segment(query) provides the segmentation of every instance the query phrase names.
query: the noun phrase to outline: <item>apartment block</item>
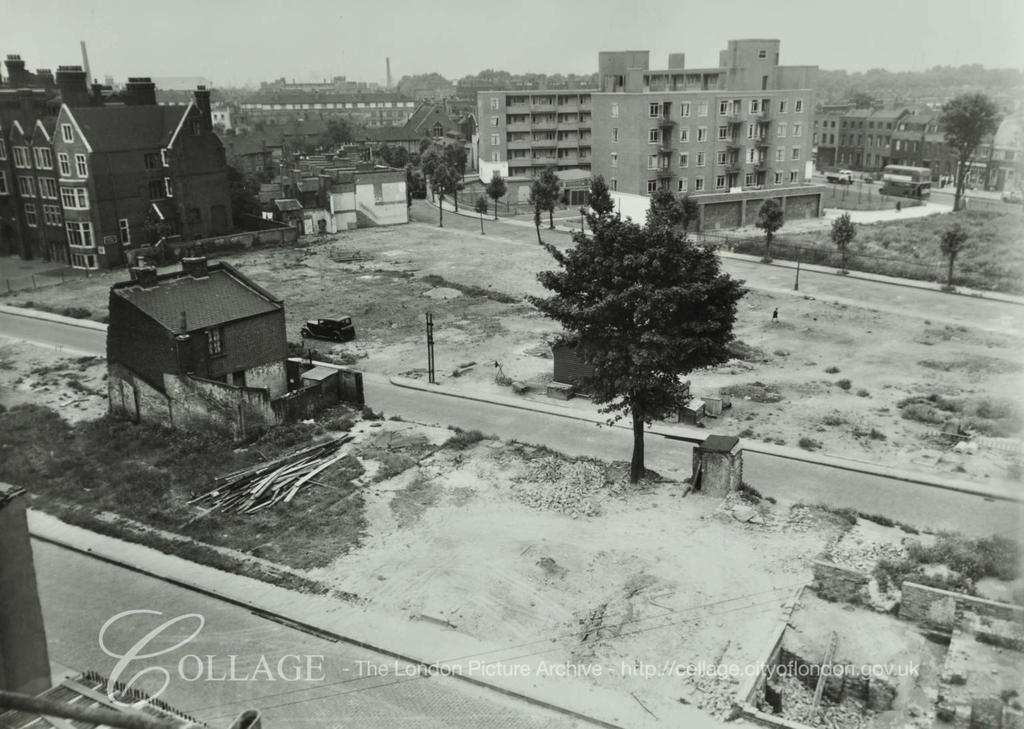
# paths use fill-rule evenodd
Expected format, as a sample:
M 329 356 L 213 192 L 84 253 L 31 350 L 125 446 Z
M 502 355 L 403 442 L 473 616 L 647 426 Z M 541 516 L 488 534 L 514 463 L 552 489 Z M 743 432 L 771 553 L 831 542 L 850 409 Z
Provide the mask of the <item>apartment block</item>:
M 489 180 L 496 171 L 503 177 L 536 177 L 545 167 L 552 166 L 559 170 L 591 169 L 592 101 L 590 90 L 508 91 L 480 90 L 477 95 L 477 110 L 479 145 L 479 171 L 482 180 Z
M 779 199 L 790 218 L 814 217 L 820 214 L 820 188 L 810 185 L 813 113 L 817 66 L 779 66 L 779 40 L 732 40 L 720 54 L 718 67 L 686 68 L 684 53 L 669 54 L 668 69 L 651 70 L 648 51 L 603 52 L 599 54 L 600 91 L 592 94 L 593 133 L 591 170 L 605 177 L 623 214 L 641 220 L 650 194 L 660 189 L 693 196 L 701 206 L 701 229 L 734 227 L 752 223 L 761 201 L 769 197 Z

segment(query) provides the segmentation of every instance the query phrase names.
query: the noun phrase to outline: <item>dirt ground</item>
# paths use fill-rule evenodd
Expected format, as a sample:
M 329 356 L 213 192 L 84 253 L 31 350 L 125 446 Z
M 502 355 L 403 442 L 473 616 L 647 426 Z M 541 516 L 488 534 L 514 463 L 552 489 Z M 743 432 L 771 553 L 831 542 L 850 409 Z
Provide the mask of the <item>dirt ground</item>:
M 107 411 L 106 377 L 106 361 L 100 357 L 68 357 L 53 349 L 0 338 L 0 405 L 7 408 L 24 403 L 42 405 L 57 410 L 69 422 L 99 417 Z
M 753 289 L 740 303 L 736 334 L 745 358 L 691 377 L 694 394 L 732 393 L 733 407 L 713 428 L 748 438 L 905 468 L 953 474 L 970 479 L 1019 478 L 1019 434 L 1024 423 L 1023 338 L 922 320 L 893 311 L 783 295 Z M 353 317 L 359 338 L 342 346 L 309 339 L 306 344 L 320 355 L 373 372 L 425 376 L 424 312 L 434 314 L 437 364 L 441 381 L 473 388 L 494 388 L 495 361 L 509 378 L 528 383 L 536 393 L 550 380 L 552 364 L 547 344 L 558 328 L 535 311 L 525 297 L 543 294 L 535 273 L 552 266 L 552 259 L 531 240 L 533 230 L 486 222 L 488 235 L 457 227 L 457 219 L 442 229 L 423 223 L 353 231 L 306 242 L 306 246 L 245 252 L 226 259 L 286 301 L 289 337 L 299 343 L 298 331 L 305 319 L 346 313 Z M 85 307 L 102 320 L 109 285 L 124 274 L 103 274 L 63 285 L 0 297 L 2 303 Z M 950 443 L 930 439 L 948 420 L 977 426 L 982 435 L 1011 438 L 975 452 L 952 450 Z M 907 398 L 943 398 L 944 408 L 899 406 Z M 768 312 L 780 308 L 780 323 L 772 326 Z M 364 260 L 342 262 L 358 252 Z

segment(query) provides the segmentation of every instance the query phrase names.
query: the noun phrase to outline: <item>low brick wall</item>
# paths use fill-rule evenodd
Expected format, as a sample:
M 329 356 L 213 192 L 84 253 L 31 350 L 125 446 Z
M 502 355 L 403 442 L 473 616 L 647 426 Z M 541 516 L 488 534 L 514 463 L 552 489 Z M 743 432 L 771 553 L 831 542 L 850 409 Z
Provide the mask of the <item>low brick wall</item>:
M 813 565 L 813 572 L 814 580 L 812 587 L 821 599 L 836 602 L 842 602 L 858 605 L 867 604 L 868 600 L 867 592 L 870 576 L 864 573 L 821 560 L 816 560 Z
M 904 582 L 901 588 L 902 596 L 899 615 L 901 619 L 906 620 L 929 627 L 951 630 L 954 625 L 958 609 L 969 610 L 983 616 L 1020 623 L 1024 623 L 1024 608 L 1006 603 L 997 602 L 909 582 Z

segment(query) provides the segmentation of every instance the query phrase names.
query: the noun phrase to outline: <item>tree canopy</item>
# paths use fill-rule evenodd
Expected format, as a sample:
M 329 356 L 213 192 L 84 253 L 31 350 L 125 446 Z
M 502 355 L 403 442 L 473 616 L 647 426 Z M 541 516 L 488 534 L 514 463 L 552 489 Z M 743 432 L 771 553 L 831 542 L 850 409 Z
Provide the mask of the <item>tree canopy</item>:
M 491 179 L 487 184 L 485 188 L 486 195 L 494 201 L 494 219 L 497 220 L 498 216 L 498 200 L 507 194 L 507 187 L 505 181 L 496 170 Z
M 634 448 L 630 476 L 635 483 L 644 473 L 643 426 L 679 408 L 680 377 L 695 370 L 724 362 L 730 357 L 727 346 L 732 339 L 738 301 L 744 294 L 742 283 L 721 272 L 719 258 L 714 250 L 689 243 L 669 226 L 657 224 L 644 226 L 596 210 L 588 216 L 591 234 L 574 233 L 574 247 L 563 251 L 550 244 L 543 244 L 560 268 L 543 272 L 537 278 L 552 295 L 530 298 L 540 311 L 561 324 L 577 346 L 579 353 L 595 370 L 589 383 L 595 401 L 618 418 L 629 412 L 633 422 Z M 602 198 L 595 182 L 590 199 Z
M 845 212 L 833 221 L 830 233 L 830 238 L 840 251 L 841 257 L 841 270 L 845 273 L 847 270 L 847 253 L 849 244 L 853 241 L 856 236 L 856 229 L 848 212 Z
M 773 199 L 767 199 L 762 204 L 759 209 L 755 226 L 765 232 L 765 260 L 771 260 L 770 248 L 775 232 L 783 226 L 784 222 L 784 213 L 781 206 L 777 200 Z
M 973 93 L 959 96 L 946 103 L 943 107 L 939 123 L 947 144 L 956 151 L 958 165 L 955 176 L 955 188 L 954 211 L 961 209 L 963 192 L 972 161 L 983 139 L 995 133 L 999 122 L 999 111 L 994 102 L 983 94 Z

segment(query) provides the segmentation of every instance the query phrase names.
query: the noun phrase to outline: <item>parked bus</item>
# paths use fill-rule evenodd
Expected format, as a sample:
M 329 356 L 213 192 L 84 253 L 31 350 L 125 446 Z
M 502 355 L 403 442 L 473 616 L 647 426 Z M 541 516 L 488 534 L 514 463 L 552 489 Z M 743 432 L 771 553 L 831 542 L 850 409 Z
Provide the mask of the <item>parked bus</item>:
M 883 168 L 882 177 L 883 186 L 880 191 L 882 194 L 912 198 L 926 198 L 930 196 L 931 180 L 931 172 L 929 168 L 895 165 L 888 165 Z

